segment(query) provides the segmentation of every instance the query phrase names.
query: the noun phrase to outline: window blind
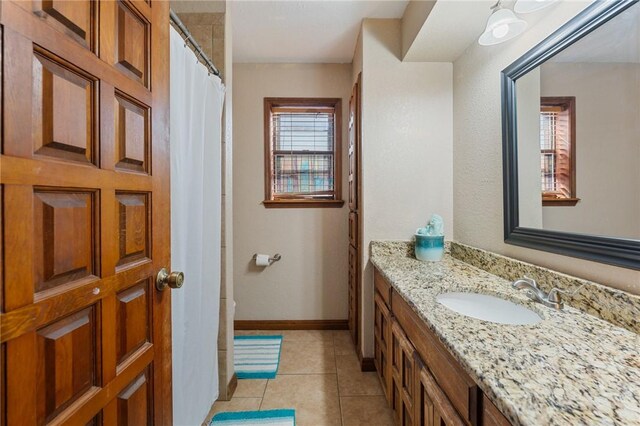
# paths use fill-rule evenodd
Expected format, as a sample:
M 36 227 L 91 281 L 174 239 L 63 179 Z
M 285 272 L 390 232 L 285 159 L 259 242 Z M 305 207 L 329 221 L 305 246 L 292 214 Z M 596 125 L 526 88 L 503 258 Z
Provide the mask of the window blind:
M 272 169 L 272 193 L 275 198 L 309 198 L 330 199 L 334 198 L 335 112 L 334 108 L 322 107 L 313 108 L 273 107 L 271 113 Z
M 541 179 L 543 195 L 561 198 L 571 197 L 571 126 L 569 109 L 562 106 L 546 106 L 541 106 L 540 121 Z

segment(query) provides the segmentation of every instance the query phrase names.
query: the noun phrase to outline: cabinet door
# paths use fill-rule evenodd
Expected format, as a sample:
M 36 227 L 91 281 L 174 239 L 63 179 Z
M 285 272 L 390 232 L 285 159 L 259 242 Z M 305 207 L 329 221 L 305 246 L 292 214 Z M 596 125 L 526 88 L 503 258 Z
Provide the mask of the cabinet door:
M 358 301 L 357 287 L 358 283 L 358 264 L 357 249 L 350 245 L 349 248 L 349 266 L 348 289 L 348 324 L 352 339 L 356 346 L 358 343 L 358 323 L 357 319 L 358 311 L 357 307 Z
M 376 292 L 375 296 L 374 317 L 374 362 L 380 378 L 384 392 L 388 402 L 391 402 L 391 373 L 389 361 L 390 343 L 390 336 L 391 319 L 390 312 L 381 296 Z
M 416 370 L 415 381 L 415 386 L 416 392 L 414 404 L 415 408 L 415 418 L 417 426 L 464 426 L 465 422 L 461 419 L 444 393 L 428 370 L 422 363 L 420 359 L 416 356 L 415 366 Z
M 352 210 L 349 214 L 348 220 L 349 240 L 349 244 L 355 248 L 358 247 L 358 213 Z
M 360 84 L 359 79 L 353 87 L 351 97 L 349 103 L 349 114 L 348 129 L 349 133 L 348 144 L 348 203 L 350 211 L 357 211 L 359 207 L 358 204 L 358 159 L 359 155 L 358 150 L 360 134 L 359 125 L 359 121 Z
M 490 401 L 485 394 L 483 398 L 483 407 L 482 424 L 485 426 L 509 426 L 510 423 L 491 401 Z
M 413 411 L 415 373 L 414 366 L 414 349 L 400 326 L 397 322 L 393 321 L 391 329 L 391 368 L 393 388 L 392 397 L 392 406 L 395 412 L 397 423 L 403 426 L 408 426 L 413 424 L 413 420 L 414 410 Z

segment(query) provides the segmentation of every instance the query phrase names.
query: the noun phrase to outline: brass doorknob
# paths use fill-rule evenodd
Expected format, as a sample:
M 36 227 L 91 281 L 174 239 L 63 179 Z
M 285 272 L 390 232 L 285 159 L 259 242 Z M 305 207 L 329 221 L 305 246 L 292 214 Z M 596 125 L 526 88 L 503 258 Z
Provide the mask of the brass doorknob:
M 168 287 L 175 289 L 182 287 L 184 280 L 184 276 L 183 272 L 179 272 L 175 271 L 168 273 L 166 269 L 162 268 L 157 274 L 156 283 L 156 287 L 159 291 L 163 291 Z

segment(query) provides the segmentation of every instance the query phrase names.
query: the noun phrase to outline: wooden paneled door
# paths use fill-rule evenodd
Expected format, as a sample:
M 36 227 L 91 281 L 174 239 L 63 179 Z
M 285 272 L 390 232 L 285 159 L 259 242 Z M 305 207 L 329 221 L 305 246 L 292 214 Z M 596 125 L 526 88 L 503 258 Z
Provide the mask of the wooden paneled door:
M 361 206 L 359 201 L 360 187 L 360 146 L 361 134 L 360 111 L 360 96 L 361 76 L 359 75 L 353 88 L 349 103 L 349 117 L 348 126 L 349 132 L 348 155 L 348 179 L 349 233 L 349 268 L 348 303 L 348 323 L 352 338 L 360 353 L 359 324 L 360 282 L 361 236 L 360 226 L 361 214 Z
M 3 425 L 86 424 L 123 425 L 172 424 L 170 291 L 156 291 L 155 278 L 160 268 L 169 266 L 170 247 L 168 107 L 169 89 L 169 2 L 136 0 L 91 1 L 87 0 L 62 1 L 56 0 L 6 1 L 0 3 L 2 79 L 2 151 L 0 158 L 2 233 L 1 353 L 2 407 L 0 421 Z

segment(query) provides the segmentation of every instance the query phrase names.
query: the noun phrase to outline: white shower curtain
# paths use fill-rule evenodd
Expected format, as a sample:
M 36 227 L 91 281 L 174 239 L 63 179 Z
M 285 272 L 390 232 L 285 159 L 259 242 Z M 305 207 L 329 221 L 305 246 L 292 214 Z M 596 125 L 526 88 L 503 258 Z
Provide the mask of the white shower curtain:
M 170 70 L 171 74 L 170 109 L 171 181 L 171 253 L 172 269 L 185 273 L 184 287 L 172 292 L 173 390 L 173 424 L 180 426 L 201 425 L 218 394 L 218 373 L 217 344 L 219 320 L 221 222 L 221 134 L 224 87 L 217 76 L 210 75 L 175 30 L 171 28 Z

